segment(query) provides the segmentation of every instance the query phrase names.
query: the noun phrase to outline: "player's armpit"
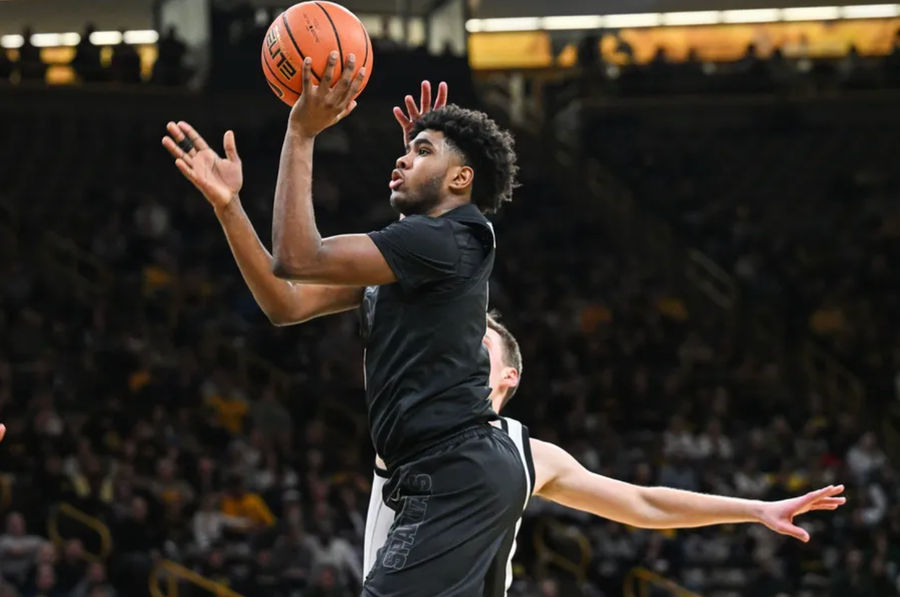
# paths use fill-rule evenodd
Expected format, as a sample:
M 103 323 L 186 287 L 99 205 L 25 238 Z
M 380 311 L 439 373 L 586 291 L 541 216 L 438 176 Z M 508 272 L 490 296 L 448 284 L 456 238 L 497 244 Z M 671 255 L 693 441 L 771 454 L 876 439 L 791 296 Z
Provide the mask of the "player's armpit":
M 313 284 L 321 284 L 363 287 L 388 284 L 396 281 L 396 277 L 378 248 L 368 235 L 360 234 L 351 234 L 330 237 L 322 240 L 317 251 L 307 255 L 295 255 L 277 258 L 273 265 L 273 272 L 277 277 Z
M 276 312 L 267 313 L 271 322 L 277 326 L 285 326 L 297 324 L 322 316 L 344 312 L 358 307 L 361 303 L 363 295 L 363 287 L 289 283 L 285 283 L 289 285 L 289 299 L 284 306 Z

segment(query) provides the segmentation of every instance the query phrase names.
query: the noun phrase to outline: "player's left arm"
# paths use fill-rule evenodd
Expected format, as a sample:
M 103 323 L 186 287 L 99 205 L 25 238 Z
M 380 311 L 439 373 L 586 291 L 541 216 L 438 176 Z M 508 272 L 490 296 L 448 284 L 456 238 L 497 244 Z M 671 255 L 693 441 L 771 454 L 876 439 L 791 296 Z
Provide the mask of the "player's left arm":
M 805 530 L 793 524 L 793 517 L 812 510 L 834 510 L 845 502 L 845 497 L 837 497 L 844 489 L 842 485 L 826 487 L 791 499 L 769 502 L 703 494 L 662 487 L 643 487 L 620 481 L 590 472 L 564 450 L 550 443 L 530 439 L 535 469 L 535 494 L 563 505 L 636 527 L 657 529 L 676 528 L 687 528 L 730 523 L 761 523 L 776 532 L 794 537 L 805 542 L 810 538 Z
M 355 57 L 350 55 L 340 77 L 334 85 L 337 62 L 337 51 L 329 56 L 325 73 L 319 85 L 313 85 L 310 59 L 303 60 L 303 92 L 292 109 L 280 159 L 273 212 L 273 272 L 277 277 L 310 283 L 357 286 L 380 285 L 395 281 L 394 275 L 378 248 L 368 236 L 360 234 L 342 235 L 323 239 L 317 229 L 312 200 L 313 147 L 316 136 L 348 115 L 356 105 L 354 98 L 360 89 L 364 76 L 364 68 L 354 77 Z

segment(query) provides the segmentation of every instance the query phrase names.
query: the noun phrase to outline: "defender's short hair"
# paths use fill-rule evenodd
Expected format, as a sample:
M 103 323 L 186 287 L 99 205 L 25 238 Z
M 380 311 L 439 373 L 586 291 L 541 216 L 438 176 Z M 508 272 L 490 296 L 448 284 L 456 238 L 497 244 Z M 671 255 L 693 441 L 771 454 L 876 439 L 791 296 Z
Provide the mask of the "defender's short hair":
M 493 310 L 487 315 L 487 326 L 498 334 L 502 340 L 503 350 L 503 361 L 505 366 L 515 368 L 519 375 L 519 383 L 521 383 L 521 379 L 523 372 L 523 361 L 519 344 L 516 339 L 512 334 L 503 324 L 499 322 L 500 315 L 497 311 Z M 501 404 L 501 408 L 505 406 L 517 391 L 519 384 L 507 389 L 506 393 Z

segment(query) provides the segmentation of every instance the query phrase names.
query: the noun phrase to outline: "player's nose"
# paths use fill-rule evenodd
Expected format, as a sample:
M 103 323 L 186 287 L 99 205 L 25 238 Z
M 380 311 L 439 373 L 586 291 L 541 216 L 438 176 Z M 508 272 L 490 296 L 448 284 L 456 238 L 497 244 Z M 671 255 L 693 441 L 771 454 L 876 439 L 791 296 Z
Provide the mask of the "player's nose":
M 408 155 L 405 154 L 397 158 L 395 165 L 397 169 L 403 170 L 409 168 L 407 159 Z

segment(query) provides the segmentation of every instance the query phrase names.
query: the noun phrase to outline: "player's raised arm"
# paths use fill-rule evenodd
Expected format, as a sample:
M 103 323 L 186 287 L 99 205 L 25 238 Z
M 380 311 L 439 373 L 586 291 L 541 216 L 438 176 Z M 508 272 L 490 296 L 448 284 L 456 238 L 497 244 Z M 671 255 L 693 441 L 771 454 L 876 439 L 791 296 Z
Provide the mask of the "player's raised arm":
M 338 54 L 332 51 L 320 84 L 314 86 L 311 74 L 311 61 L 307 58 L 302 66 L 303 92 L 291 111 L 282 151 L 276 187 L 273 220 L 273 272 L 277 277 L 311 283 L 359 286 L 387 284 L 396 281 L 393 272 L 372 240 L 364 234 L 345 235 L 322 239 L 316 225 L 312 201 L 312 167 L 314 140 L 319 133 L 341 120 L 355 108 L 355 97 L 365 76 L 364 68 L 354 78 L 355 57 L 351 53 L 340 77 L 333 86 Z M 347 163 L 347 176 L 353 176 L 353 164 Z
M 262 243 L 241 205 L 239 194 L 243 182 L 241 161 L 237 152 L 234 134 L 229 130 L 224 137 L 225 159 L 221 158 L 196 131 L 191 125 L 185 122 L 167 124 L 167 134 L 161 142 L 176 160 L 175 164 L 182 173 L 200 191 L 213 207 L 224 231 L 233 255 L 243 277 L 258 304 L 274 325 L 287 325 L 302 322 L 319 316 L 351 309 L 361 303 L 362 287 L 300 285 L 276 277 L 273 273 L 273 258 Z
M 658 529 L 671 528 L 687 528 L 719 524 L 755 522 L 763 524 L 772 530 L 806 542 L 810 537 L 805 530 L 793 524 L 793 517 L 812 510 L 833 510 L 845 503 L 845 497 L 837 497 L 844 489 L 842 485 L 826 487 L 795 498 L 773 502 L 769 502 L 702 494 L 663 487 L 641 487 L 592 473 L 579 464 L 572 456 L 558 446 L 532 439 L 531 444 L 535 466 L 536 485 L 535 494 L 563 505 L 637 527 Z

